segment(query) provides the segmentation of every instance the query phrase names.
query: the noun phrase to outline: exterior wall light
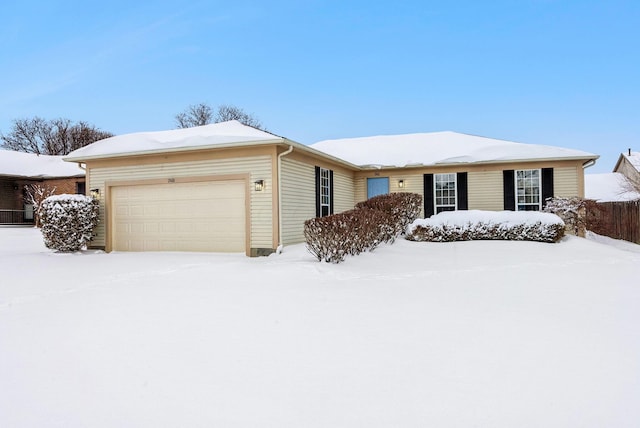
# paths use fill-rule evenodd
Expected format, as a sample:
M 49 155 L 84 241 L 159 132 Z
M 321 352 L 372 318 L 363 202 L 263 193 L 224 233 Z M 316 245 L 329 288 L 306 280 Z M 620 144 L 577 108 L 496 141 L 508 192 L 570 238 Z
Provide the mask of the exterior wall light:
M 398 181 L 398 187 L 400 188 L 404 188 L 405 184 L 404 179 L 403 181 L 402 179 Z
M 255 190 L 256 191 L 263 191 L 264 187 L 264 180 L 258 180 L 254 182 Z
M 91 189 L 90 192 L 90 196 L 94 199 L 99 199 L 100 195 L 100 189 L 96 189 L 98 188 L 94 189 Z

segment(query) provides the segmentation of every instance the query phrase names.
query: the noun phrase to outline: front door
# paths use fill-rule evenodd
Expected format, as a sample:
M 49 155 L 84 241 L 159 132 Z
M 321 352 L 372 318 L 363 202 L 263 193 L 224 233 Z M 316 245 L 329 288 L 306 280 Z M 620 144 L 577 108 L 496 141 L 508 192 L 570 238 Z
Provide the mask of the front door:
M 389 193 L 389 177 L 378 177 L 376 178 L 367 178 L 367 199 L 372 198 L 372 197 Z

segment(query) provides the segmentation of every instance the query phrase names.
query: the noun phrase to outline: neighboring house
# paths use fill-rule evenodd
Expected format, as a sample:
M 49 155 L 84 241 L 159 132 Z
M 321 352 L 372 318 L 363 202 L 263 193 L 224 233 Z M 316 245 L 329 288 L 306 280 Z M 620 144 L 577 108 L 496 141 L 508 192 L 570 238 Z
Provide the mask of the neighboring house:
M 522 144 L 450 132 L 390 136 L 326 141 L 308 146 L 231 121 L 199 127 L 159 132 L 128 134 L 105 139 L 71 153 L 65 160 L 80 163 L 86 168 L 89 190 L 100 198 L 101 218 L 92 246 L 112 251 L 204 251 L 243 252 L 251 256 L 268 254 L 280 247 L 304 241 L 303 224 L 307 219 L 352 209 L 356 203 L 378 194 L 405 191 L 419 193 L 425 197 L 423 216 L 454 209 L 513 210 L 540 210 L 546 198 L 552 196 L 584 196 L 584 168 L 594 163 L 599 156 L 581 151 L 547 146 Z
M 617 172 L 622 174 L 629 179 L 629 181 L 640 187 L 640 152 L 634 152 L 629 149 L 627 153 L 622 153 L 619 158 L 615 166 L 613 171 Z
M 32 223 L 34 219 L 33 214 L 33 207 L 25 199 L 25 186 L 32 184 L 38 184 L 51 189 L 55 188 L 55 194 L 72 193 L 85 194 L 85 171 L 75 164 L 71 164 L 63 161 L 62 156 L 50 156 L 4 150 L 0 149 L 0 224 L 9 224 Z
M 612 173 L 588 174 L 585 175 L 585 197 L 599 202 L 620 202 L 631 201 L 640 199 L 640 152 L 632 152 L 630 148 L 627 153 L 622 153 L 619 158 L 614 168 Z

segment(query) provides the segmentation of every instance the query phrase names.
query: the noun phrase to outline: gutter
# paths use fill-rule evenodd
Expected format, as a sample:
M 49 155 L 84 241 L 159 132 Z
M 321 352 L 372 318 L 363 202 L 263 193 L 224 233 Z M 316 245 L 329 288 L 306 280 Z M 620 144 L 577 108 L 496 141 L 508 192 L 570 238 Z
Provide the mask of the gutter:
M 276 249 L 276 253 L 279 254 L 282 252 L 283 245 L 282 232 L 282 197 L 281 186 L 282 180 L 281 159 L 286 155 L 290 154 L 293 150 L 293 145 L 289 145 L 288 150 L 278 155 L 277 163 L 278 173 L 278 220 L 279 224 L 278 237 L 278 245 Z

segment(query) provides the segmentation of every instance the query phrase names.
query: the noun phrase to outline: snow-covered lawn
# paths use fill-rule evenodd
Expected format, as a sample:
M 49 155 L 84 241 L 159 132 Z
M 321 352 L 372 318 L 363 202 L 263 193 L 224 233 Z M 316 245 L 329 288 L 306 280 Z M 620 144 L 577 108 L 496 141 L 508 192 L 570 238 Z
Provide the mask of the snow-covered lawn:
M 640 258 L 638 246 L 568 237 L 557 244 L 487 241 L 447 243 L 418 243 L 401 240 L 336 265 L 317 263 L 302 246 L 286 247 L 284 254 L 252 259 L 239 255 L 179 253 L 100 253 L 56 254 L 44 248 L 38 229 L 0 228 L 0 427 L 590 427 L 637 427 L 640 416 Z

